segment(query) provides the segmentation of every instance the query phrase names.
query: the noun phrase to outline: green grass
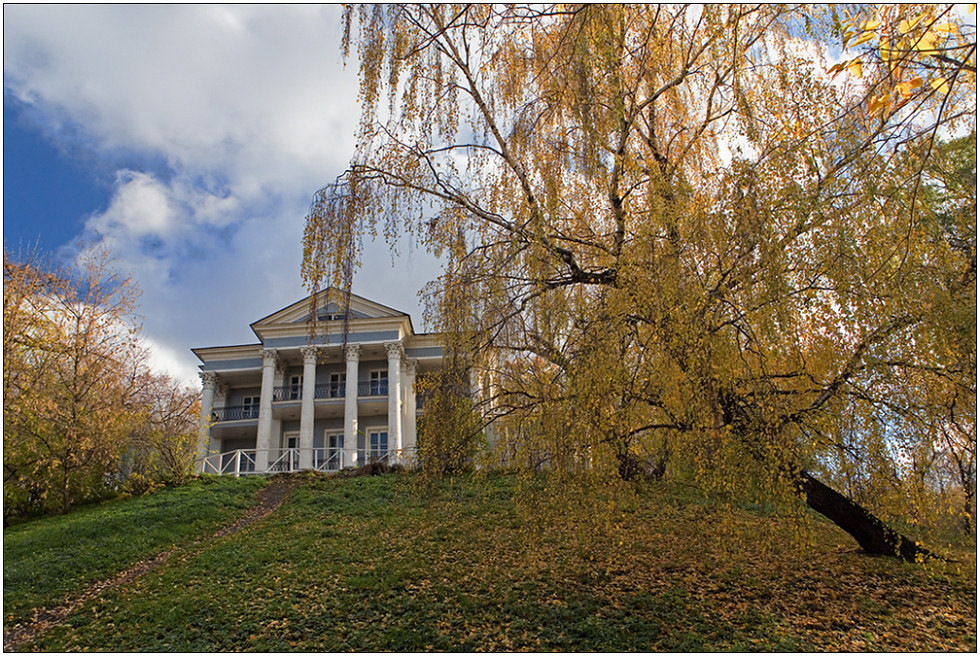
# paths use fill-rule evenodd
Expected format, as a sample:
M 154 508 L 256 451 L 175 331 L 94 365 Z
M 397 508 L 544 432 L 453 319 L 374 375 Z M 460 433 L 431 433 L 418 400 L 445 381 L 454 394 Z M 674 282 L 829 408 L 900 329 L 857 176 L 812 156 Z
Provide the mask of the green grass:
M 163 489 L 152 495 L 84 507 L 68 515 L 33 520 L 5 529 L 3 536 L 4 624 L 8 626 L 29 619 L 33 607 L 56 605 L 66 597 L 79 593 L 87 584 L 106 579 L 144 558 L 150 557 L 172 546 L 206 534 L 231 521 L 256 502 L 255 491 L 267 482 L 262 479 L 204 477 L 179 488 Z
M 954 565 L 915 566 L 854 553 L 848 538 L 821 521 L 803 526 L 793 520 L 679 500 L 675 489 L 653 486 L 634 497 L 567 495 L 505 475 L 460 478 L 420 494 L 409 476 L 340 479 L 311 477 L 268 519 L 241 532 L 188 551 L 134 583 L 95 600 L 29 647 L 50 651 L 424 651 L 428 650 L 693 651 L 741 650 L 974 651 L 976 647 L 976 551 Z

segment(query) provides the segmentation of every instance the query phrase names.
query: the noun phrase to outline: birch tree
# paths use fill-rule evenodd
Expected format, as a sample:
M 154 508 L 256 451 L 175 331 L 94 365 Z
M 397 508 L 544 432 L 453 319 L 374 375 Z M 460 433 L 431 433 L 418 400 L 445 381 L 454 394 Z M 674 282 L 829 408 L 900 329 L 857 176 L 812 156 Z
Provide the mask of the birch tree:
M 841 453 L 852 451 L 862 461 L 901 462 L 895 418 L 939 419 L 928 399 L 944 383 L 955 387 L 964 407 L 975 406 L 975 383 L 947 347 L 948 329 L 969 331 L 970 318 L 946 311 L 976 300 L 976 255 L 955 247 L 927 203 L 921 182 L 938 138 L 976 129 L 975 29 L 936 9 L 902 34 L 920 34 L 928 24 L 936 37 L 926 53 L 903 40 L 890 54 L 844 52 L 843 65 L 831 65 L 831 54 L 885 28 L 839 10 L 764 6 L 522 6 L 414 5 L 347 8 L 343 49 L 359 56 L 362 112 L 356 151 L 346 172 L 316 195 L 307 221 L 303 275 L 313 291 L 326 282 L 349 288 L 363 237 L 380 233 L 392 241 L 404 232 L 444 259 L 446 272 L 430 289 L 430 313 L 452 348 L 491 380 L 477 405 L 517 463 L 633 479 L 646 474 L 688 476 L 727 492 L 790 499 L 797 495 L 853 536 L 866 551 L 917 559 L 927 552 L 829 484 L 841 479 Z M 925 10 L 892 8 L 879 19 L 899 30 Z M 972 413 L 956 415 L 974 433 Z

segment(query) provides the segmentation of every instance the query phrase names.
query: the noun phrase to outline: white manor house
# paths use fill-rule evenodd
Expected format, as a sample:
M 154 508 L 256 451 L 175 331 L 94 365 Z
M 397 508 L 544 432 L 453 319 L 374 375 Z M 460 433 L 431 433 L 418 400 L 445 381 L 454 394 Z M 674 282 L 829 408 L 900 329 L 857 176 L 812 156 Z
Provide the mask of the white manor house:
M 250 325 L 259 343 L 191 349 L 202 362 L 200 375 L 203 383 L 198 472 L 237 475 L 309 470 L 334 471 L 375 461 L 408 464 L 416 457 L 416 418 L 422 407 L 415 391 L 416 376 L 443 366 L 443 348 L 437 334 L 415 334 L 409 315 L 352 294 L 346 311 L 343 292 L 332 287 L 294 303 Z M 311 308 L 316 308 L 316 325 L 311 337 Z

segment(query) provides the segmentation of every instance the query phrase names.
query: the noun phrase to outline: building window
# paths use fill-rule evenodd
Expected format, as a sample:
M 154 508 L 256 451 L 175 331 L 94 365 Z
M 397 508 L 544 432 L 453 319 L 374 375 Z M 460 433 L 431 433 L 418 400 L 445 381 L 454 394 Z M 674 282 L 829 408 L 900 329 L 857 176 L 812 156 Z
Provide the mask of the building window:
M 377 370 L 369 372 L 369 395 L 374 396 L 378 396 L 387 395 L 388 391 L 388 374 L 387 370 Z
M 260 400 L 258 396 L 244 396 L 242 402 L 242 419 L 254 419 L 258 417 L 259 411 Z
M 343 468 L 343 450 L 344 438 L 343 434 L 326 434 L 314 436 L 314 468 L 321 470 L 334 471 Z
M 287 398 L 290 400 L 297 400 L 301 399 L 303 383 L 303 376 L 301 375 L 290 376 L 290 379 L 287 391 Z
M 388 434 L 386 430 L 383 431 L 369 431 L 366 444 L 363 435 L 359 435 L 358 440 L 358 463 L 362 464 L 377 461 L 386 461 L 388 454 Z
M 282 440 L 282 447 L 279 456 L 270 469 L 274 471 L 297 471 L 299 467 L 299 433 L 288 433 L 283 435 Z
M 375 452 L 382 452 L 387 453 L 388 447 L 388 436 L 387 431 L 381 431 L 377 432 L 370 432 L 370 438 L 371 450 Z
M 345 389 L 346 373 L 332 373 L 329 378 L 328 393 L 328 398 L 334 398 L 343 397 L 345 394 Z

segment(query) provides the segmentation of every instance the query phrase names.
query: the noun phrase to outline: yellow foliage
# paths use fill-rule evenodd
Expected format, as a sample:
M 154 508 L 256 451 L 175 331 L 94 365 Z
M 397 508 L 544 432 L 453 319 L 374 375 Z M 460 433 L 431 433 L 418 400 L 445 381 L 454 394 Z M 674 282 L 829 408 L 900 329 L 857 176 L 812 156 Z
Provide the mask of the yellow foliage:
M 95 251 L 79 272 L 51 272 L 34 262 L 17 262 L 4 253 L 4 517 L 41 512 L 67 512 L 76 502 L 109 494 L 127 475 L 122 461 L 126 455 L 134 467 L 142 451 L 166 459 L 169 476 L 177 478 L 189 467 L 186 444 L 187 421 L 197 422 L 197 394 L 186 390 L 169 398 L 180 401 L 169 406 L 166 394 L 178 388 L 171 380 L 152 376 L 144 365 L 145 354 L 139 342 L 139 327 L 132 320 L 135 296 L 133 285 L 112 275 L 107 254 Z M 152 447 L 141 440 L 154 416 L 163 424 Z M 149 476 L 149 469 L 136 474 Z
M 961 383 L 965 401 L 954 409 L 967 426 L 975 390 L 945 348 L 946 303 L 961 307 L 975 290 L 966 253 L 952 245 L 922 194 L 923 164 L 935 152 L 923 124 L 975 120 L 975 59 L 960 60 L 948 102 L 929 96 L 947 63 L 913 47 L 919 41 L 946 55 L 970 34 L 959 25 L 952 33 L 929 26 L 949 18 L 944 8 L 860 8 L 840 32 L 836 11 L 765 6 L 572 6 L 546 10 L 536 6 L 422 6 L 350 9 L 346 16 L 357 25 L 364 103 L 358 150 L 345 174 L 317 197 L 308 220 L 304 272 L 313 288 L 327 280 L 351 280 L 359 234 L 378 230 L 407 232 L 445 260 L 445 274 L 428 289 L 429 314 L 478 381 L 469 392 L 475 413 L 493 426 L 497 462 L 555 473 L 586 472 L 601 479 L 677 476 L 732 495 L 757 494 L 790 502 L 800 471 L 810 469 L 844 477 L 845 428 L 861 432 L 859 452 L 879 477 L 895 458 L 879 425 L 942 414 L 923 400 L 948 375 Z M 860 93 L 825 78 L 813 53 L 841 38 L 852 47 L 879 41 L 829 70 L 861 77 Z M 921 367 L 929 371 L 903 396 L 905 381 Z M 843 411 L 862 419 L 845 427 L 836 419 Z M 801 46 L 799 33 L 806 22 L 812 41 Z M 955 204 L 969 203 L 969 194 L 957 193 Z M 386 96 L 391 115 L 378 109 Z

